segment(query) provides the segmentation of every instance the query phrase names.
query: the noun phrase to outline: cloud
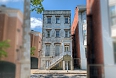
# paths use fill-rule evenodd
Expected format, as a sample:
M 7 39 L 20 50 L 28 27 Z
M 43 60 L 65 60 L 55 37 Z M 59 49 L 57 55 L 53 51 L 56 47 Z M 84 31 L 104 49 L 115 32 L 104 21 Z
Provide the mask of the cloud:
M 31 19 L 31 29 L 37 28 L 38 27 L 42 28 L 42 19 L 40 18 L 31 17 L 30 21 Z
M 22 0 L 0 0 L 0 4 L 1 3 L 13 2 L 24 1 Z

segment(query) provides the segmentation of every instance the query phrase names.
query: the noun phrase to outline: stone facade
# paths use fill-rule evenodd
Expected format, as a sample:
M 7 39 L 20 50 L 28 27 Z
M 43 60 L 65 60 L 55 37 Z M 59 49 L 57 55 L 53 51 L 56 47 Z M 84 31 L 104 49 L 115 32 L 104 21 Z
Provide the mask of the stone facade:
M 69 10 L 45 10 L 43 13 L 43 24 L 42 39 L 42 52 L 41 63 L 41 67 L 44 69 L 46 69 L 46 67 L 51 65 L 52 61 L 52 59 L 55 59 L 59 57 L 60 59 L 60 56 L 65 56 L 63 55 L 67 53 L 71 56 L 69 57 L 72 57 L 72 45 L 71 41 L 72 42 L 70 33 L 71 23 L 71 11 Z M 68 47 L 67 50 L 68 48 L 67 52 L 66 49 L 65 45 L 66 46 Z M 63 68 L 62 66 L 64 65 L 61 65 L 61 68 Z M 63 64 L 62 62 L 61 60 L 61 64 Z M 48 53 L 47 51 L 48 49 Z M 66 51 L 66 52 L 65 52 L 63 51 Z

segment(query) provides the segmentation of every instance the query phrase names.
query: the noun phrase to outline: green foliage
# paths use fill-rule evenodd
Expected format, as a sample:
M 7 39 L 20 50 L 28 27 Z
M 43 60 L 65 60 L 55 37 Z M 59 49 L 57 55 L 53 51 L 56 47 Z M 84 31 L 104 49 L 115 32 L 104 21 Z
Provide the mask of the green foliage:
M 31 55 L 34 55 L 34 51 L 37 49 L 35 47 L 31 47 Z
M 10 43 L 9 45 L 10 40 L 6 40 L 4 41 L 0 41 L 0 59 L 3 57 L 7 57 L 7 54 L 6 49 L 10 47 Z
M 30 0 L 31 2 L 30 6 L 31 4 L 31 11 L 36 11 L 38 13 L 43 13 L 41 12 L 45 9 L 44 8 L 42 4 L 43 0 Z

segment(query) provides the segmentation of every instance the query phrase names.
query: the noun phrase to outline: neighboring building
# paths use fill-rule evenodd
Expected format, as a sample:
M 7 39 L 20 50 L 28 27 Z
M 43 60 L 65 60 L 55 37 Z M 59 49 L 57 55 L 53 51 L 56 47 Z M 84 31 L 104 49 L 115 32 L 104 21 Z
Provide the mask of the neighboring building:
M 86 18 L 86 7 L 84 6 L 77 6 L 75 10 L 74 20 L 73 21 L 71 29 L 72 41 L 72 50 L 74 65 L 74 69 L 87 69 L 87 64 L 86 59 L 87 61 L 86 56 L 86 50 L 87 46 L 86 48 L 87 42 L 86 44 L 87 41 L 86 36 L 87 38 L 87 34 L 86 27 L 87 29 Z
M 41 57 L 40 59 L 41 54 L 42 50 L 41 52 L 42 42 L 42 34 L 39 32 L 33 31 L 32 29 L 31 34 L 31 48 L 34 47 L 35 47 L 34 55 L 31 56 L 31 69 L 39 69 L 41 64 Z
M 88 78 L 116 78 L 115 71 L 116 73 L 116 43 L 115 45 L 116 39 L 116 8 L 116 1 L 114 0 L 87 0 L 87 50 L 88 48 L 87 54 L 88 70 Z
M 71 23 L 71 11 L 69 10 L 45 10 L 43 13 L 43 24 L 42 39 L 43 39 L 42 42 L 42 52 L 41 63 L 41 67 L 44 69 L 62 69 L 64 70 L 73 69 L 72 62 L 72 41 L 70 33 Z
M 6 77 L 7 78 L 9 77 L 14 78 L 20 78 L 20 63 L 19 61 L 21 57 L 20 56 L 22 44 L 22 30 L 23 16 L 22 12 L 19 10 L 11 8 L 8 8 L 4 6 L 0 6 L 0 41 L 6 40 L 10 40 L 10 47 L 7 49 L 8 55 L 7 57 L 2 58 L 2 61 L 0 61 L 0 78 Z

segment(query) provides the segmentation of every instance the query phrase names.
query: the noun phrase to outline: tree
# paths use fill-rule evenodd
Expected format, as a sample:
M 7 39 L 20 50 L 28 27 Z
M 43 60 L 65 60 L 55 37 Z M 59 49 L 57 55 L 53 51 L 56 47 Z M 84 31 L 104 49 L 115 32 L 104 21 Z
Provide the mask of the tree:
M 34 51 L 37 49 L 35 47 L 31 47 L 31 55 L 34 55 Z
M 3 40 L 5 41 L 0 41 L 0 61 L 2 57 L 7 57 L 7 54 L 6 49 L 10 47 L 10 43 L 9 45 L 10 40 Z
M 31 4 L 31 11 L 36 11 L 38 13 L 43 13 L 41 12 L 45 9 L 44 8 L 42 4 L 43 0 L 29 0 L 31 1 L 30 6 Z

